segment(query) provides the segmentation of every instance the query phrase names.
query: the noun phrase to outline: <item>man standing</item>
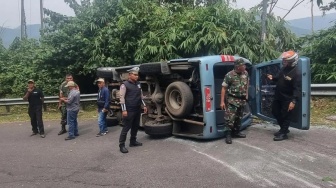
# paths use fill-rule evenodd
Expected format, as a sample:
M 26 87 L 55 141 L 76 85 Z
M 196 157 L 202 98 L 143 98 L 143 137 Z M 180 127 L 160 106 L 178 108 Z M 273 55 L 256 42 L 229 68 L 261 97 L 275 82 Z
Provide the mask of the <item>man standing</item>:
M 293 112 L 297 102 L 298 102 L 301 95 L 301 77 L 297 69 L 298 58 L 298 54 L 293 51 L 286 51 L 281 55 L 283 66 L 278 74 L 275 76 L 269 74 L 267 75 L 269 79 L 276 83 L 275 93 L 274 100 L 272 104 L 272 113 L 276 119 L 280 127 L 280 130 L 274 134 L 274 141 L 280 141 L 288 139 L 287 133 L 289 133 L 289 127 Z
M 97 81 L 97 82 L 99 89 L 97 98 L 98 114 L 98 120 L 99 132 L 96 136 L 98 137 L 106 135 L 108 132 L 107 126 L 106 123 L 106 118 L 109 107 L 110 94 L 108 89 L 109 88 L 105 87 L 105 82 L 103 78 L 99 78 Z
M 78 125 L 77 118 L 80 106 L 80 93 L 78 89 L 76 89 L 76 84 L 72 81 L 68 81 L 68 82 L 65 87 L 68 87 L 69 89 L 69 93 L 67 98 L 64 97 L 60 99 L 66 103 L 67 117 L 67 121 L 69 128 L 68 135 L 69 136 L 64 139 L 66 140 L 71 140 L 75 138 L 75 136 L 79 136 L 78 131 Z
M 61 98 L 67 97 L 69 93 L 69 88 L 67 87 L 65 87 L 69 81 L 73 81 L 73 77 L 72 74 L 66 74 L 66 80 L 63 82 L 62 83 L 59 88 L 59 101 L 58 108 L 61 112 L 61 123 L 60 121 L 61 127 L 61 131 L 57 134 L 60 135 L 61 135 L 67 132 L 66 130 L 67 120 L 67 112 L 65 104 L 62 102 Z M 78 87 L 76 84 L 76 89 L 78 89 Z
M 138 146 L 142 146 L 142 143 L 138 142 L 136 139 L 137 134 L 140 121 L 141 109 L 141 103 L 144 107 L 144 112 L 147 113 L 147 109 L 143 99 L 142 91 L 140 82 L 138 82 L 139 74 L 139 67 L 135 67 L 129 70 L 128 80 L 123 82 L 123 83 L 120 87 L 120 101 L 122 110 L 123 122 L 124 126 L 121 132 L 119 140 L 119 148 L 122 153 L 129 153 L 125 146 L 125 143 L 128 131 L 131 129 L 131 134 L 129 147 L 133 147 Z
M 44 100 L 44 96 L 42 90 L 39 89 L 35 87 L 35 83 L 34 80 L 30 79 L 29 81 L 28 79 L 28 87 L 25 92 L 25 94 L 23 98 L 23 100 L 28 100 L 29 104 L 28 111 L 31 121 L 32 129 L 33 132 L 31 136 L 36 135 L 38 132 L 42 138 L 45 138 L 44 127 L 42 117 L 42 107 Z
M 221 97 L 221 101 L 220 105 L 221 109 L 226 111 L 225 115 L 226 129 L 225 127 L 226 137 L 225 142 L 228 144 L 232 144 L 232 136 L 238 138 L 245 138 L 246 136 L 240 132 L 241 120 L 243 116 L 244 107 L 246 103 L 248 96 L 249 77 L 244 61 L 241 57 L 234 62 L 234 69 L 226 74 L 224 80 L 222 84 Z M 227 105 L 225 105 L 224 99 L 226 95 L 227 90 Z

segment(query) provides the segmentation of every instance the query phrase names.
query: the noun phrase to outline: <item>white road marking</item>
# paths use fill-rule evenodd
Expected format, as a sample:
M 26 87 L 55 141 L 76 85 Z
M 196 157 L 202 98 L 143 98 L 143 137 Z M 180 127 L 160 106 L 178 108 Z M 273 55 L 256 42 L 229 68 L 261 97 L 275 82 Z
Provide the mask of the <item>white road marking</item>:
M 309 187 L 316 188 L 320 188 L 320 187 L 311 183 L 310 183 L 307 181 L 303 179 L 299 178 L 299 177 L 283 171 L 278 170 L 278 172 L 282 174 L 295 180 L 299 181 L 303 183 Z
M 271 187 L 269 186 L 275 187 L 278 185 L 268 179 L 257 174 L 255 174 L 253 175 L 260 179 L 266 182 L 268 185 L 261 184 L 262 187 Z
M 248 144 L 244 142 L 240 141 L 237 140 L 236 142 L 236 140 L 233 142 L 238 143 L 244 145 L 257 150 L 262 151 L 264 152 L 265 150 L 261 148 Z
M 194 151 L 209 158 L 210 159 L 218 163 L 219 163 L 228 168 L 242 178 L 251 182 L 254 182 L 253 178 L 249 177 L 251 176 L 246 175 L 242 172 L 236 168 L 229 164 L 208 154 L 198 151 L 194 149 L 192 150 Z

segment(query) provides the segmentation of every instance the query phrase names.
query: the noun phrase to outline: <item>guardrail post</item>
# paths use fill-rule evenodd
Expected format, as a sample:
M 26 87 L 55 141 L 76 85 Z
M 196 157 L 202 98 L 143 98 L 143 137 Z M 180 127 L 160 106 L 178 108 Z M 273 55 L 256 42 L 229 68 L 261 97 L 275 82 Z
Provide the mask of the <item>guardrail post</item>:
M 47 104 L 45 103 L 43 103 L 43 107 L 44 111 L 47 111 Z
M 10 111 L 10 106 L 6 106 L 6 110 L 8 114 Z
M 85 102 L 81 102 L 80 105 L 81 108 L 84 112 L 86 108 Z

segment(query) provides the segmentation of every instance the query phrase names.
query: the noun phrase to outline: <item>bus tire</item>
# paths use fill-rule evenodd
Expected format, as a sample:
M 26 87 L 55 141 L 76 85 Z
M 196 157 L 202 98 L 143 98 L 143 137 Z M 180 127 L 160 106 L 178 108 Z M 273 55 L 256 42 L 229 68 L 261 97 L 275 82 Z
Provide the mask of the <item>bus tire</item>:
M 191 111 L 193 107 L 193 95 L 191 90 L 189 86 L 185 83 L 180 81 L 178 81 L 171 83 L 167 88 L 165 94 L 165 103 L 169 113 L 176 117 L 183 117 L 189 114 L 190 114 Z
M 156 62 L 152 63 L 147 63 L 141 64 L 139 68 L 140 68 L 140 72 L 142 75 L 151 74 L 156 74 L 161 73 L 161 63 L 159 62 Z
M 99 67 L 101 68 L 97 68 L 97 76 L 103 78 L 113 78 L 113 68 L 111 67 Z
M 112 116 L 107 116 L 106 119 L 106 123 L 107 127 L 110 127 L 115 126 L 119 124 L 117 118 L 118 117 Z
M 172 135 L 172 132 L 173 126 L 171 122 L 167 123 L 161 124 L 154 124 L 146 123 L 144 127 L 145 132 L 147 135 L 154 136 L 168 136 Z

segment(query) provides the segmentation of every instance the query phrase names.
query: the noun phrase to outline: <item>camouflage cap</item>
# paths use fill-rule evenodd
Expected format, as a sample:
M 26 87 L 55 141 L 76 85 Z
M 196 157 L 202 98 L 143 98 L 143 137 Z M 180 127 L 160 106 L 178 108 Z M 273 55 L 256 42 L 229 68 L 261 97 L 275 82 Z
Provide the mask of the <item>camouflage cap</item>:
M 234 65 L 236 66 L 245 65 L 246 64 L 243 58 L 238 58 L 240 59 L 235 60 Z

